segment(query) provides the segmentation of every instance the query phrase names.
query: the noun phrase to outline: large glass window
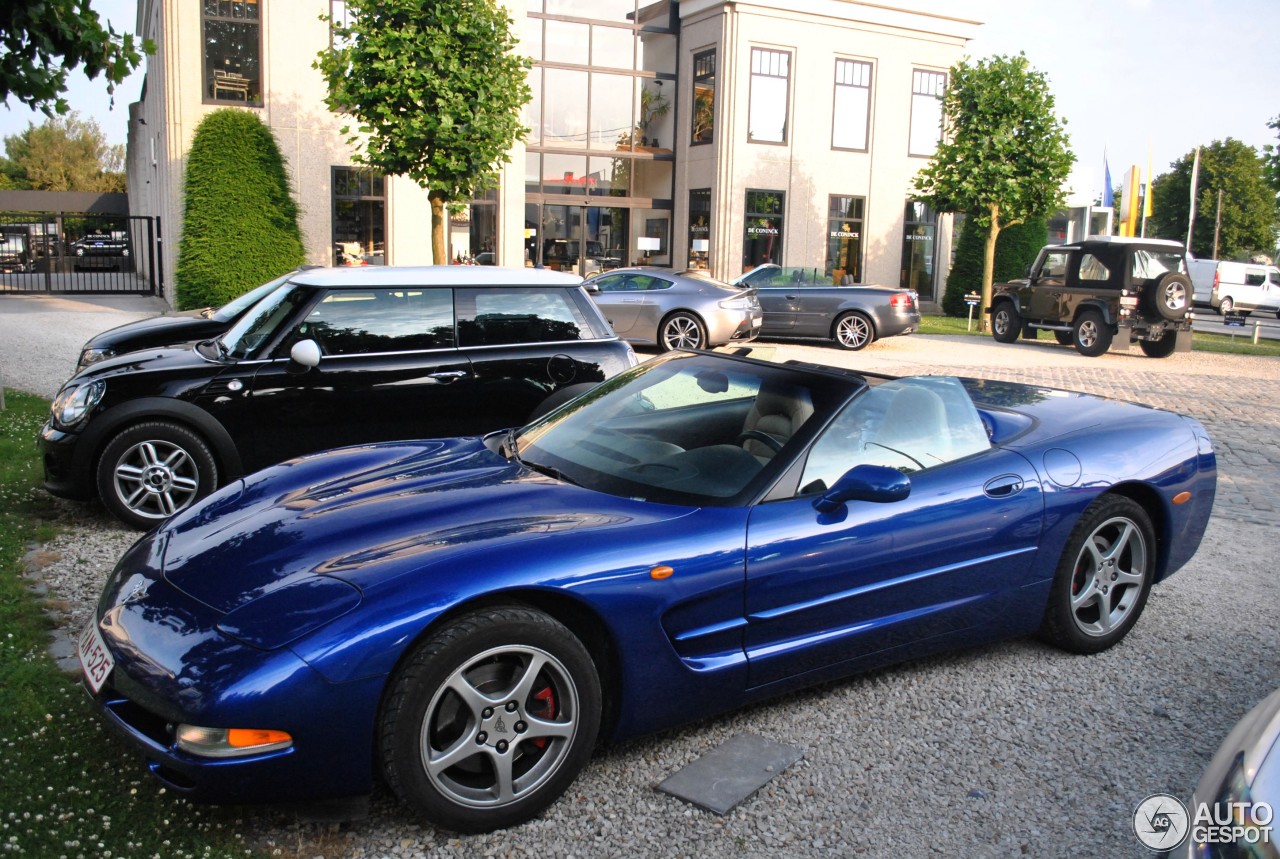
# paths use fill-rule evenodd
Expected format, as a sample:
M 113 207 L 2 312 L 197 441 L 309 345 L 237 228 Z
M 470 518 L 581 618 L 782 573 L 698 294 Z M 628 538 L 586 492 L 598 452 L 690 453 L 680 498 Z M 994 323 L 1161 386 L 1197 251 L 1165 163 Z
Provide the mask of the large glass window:
M 749 142 L 785 143 L 787 133 L 786 125 L 788 110 L 790 53 L 753 47 L 751 51 L 751 74 L 748 137 Z
M 764 263 L 781 264 L 785 200 L 785 192 L 768 190 L 748 190 L 746 194 L 744 227 L 743 260 L 744 271 Z
M 862 237 L 865 197 L 831 195 L 829 199 L 827 251 L 826 269 L 835 285 L 862 283 Z
M 870 63 L 841 59 L 836 59 L 835 73 L 832 148 L 866 151 L 868 147 L 868 138 L 872 68 Z
M 261 0 L 203 0 L 205 101 L 232 102 L 261 106 L 262 102 L 260 22 L 261 18 Z
M 942 119 L 942 100 L 946 85 L 947 77 L 945 73 L 920 70 L 913 70 L 913 78 L 909 146 L 909 155 L 931 157 L 936 150 L 941 135 Z
M 709 250 L 711 207 L 711 189 L 690 189 L 689 196 L 688 262 L 689 268 L 702 269 L 709 269 Z
M 905 206 L 903 247 L 902 252 L 900 287 L 916 291 L 923 300 L 934 300 L 934 274 L 937 222 L 937 215 L 926 203 L 919 201 L 908 201 Z
M 352 167 L 334 167 L 332 172 L 333 190 L 332 232 L 334 247 L 334 265 L 385 264 L 386 202 L 384 177 L 375 171 Z
M 692 121 L 691 143 L 695 145 L 714 142 L 714 123 L 716 54 L 715 49 L 694 54 L 693 61 Z
M 561 69 L 545 68 L 543 72 L 545 83 L 543 90 L 543 125 L 541 137 L 542 146 L 582 149 L 587 147 L 588 133 L 588 111 L 583 109 L 588 103 L 588 72 Z

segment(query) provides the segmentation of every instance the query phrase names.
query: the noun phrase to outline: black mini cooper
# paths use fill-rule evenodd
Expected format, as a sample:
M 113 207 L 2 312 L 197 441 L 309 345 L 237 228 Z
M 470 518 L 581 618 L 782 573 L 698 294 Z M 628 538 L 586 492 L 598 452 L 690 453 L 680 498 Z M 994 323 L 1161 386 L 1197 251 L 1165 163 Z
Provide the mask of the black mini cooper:
M 398 439 L 476 434 L 523 424 L 550 399 L 565 399 L 637 363 L 633 350 L 616 336 L 574 276 L 535 269 L 443 266 L 316 269 L 297 273 L 260 301 L 223 335 L 188 347 L 151 349 L 120 355 L 92 364 L 62 385 L 40 437 L 47 489 L 54 495 L 83 501 L 98 496 L 115 516 L 134 527 L 149 528 L 218 487 L 262 467 L 326 448 Z

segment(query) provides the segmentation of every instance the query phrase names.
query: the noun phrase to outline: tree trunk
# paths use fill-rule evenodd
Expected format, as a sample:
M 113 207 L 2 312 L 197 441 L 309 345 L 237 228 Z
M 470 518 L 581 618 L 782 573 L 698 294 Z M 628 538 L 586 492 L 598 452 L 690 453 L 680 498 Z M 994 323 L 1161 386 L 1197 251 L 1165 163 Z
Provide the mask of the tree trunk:
M 999 220 L 999 205 L 994 203 L 990 205 L 990 229 L 985 242 L 980 305 L 983 311 L 981 315 L 980 332 L 990 332 L 990 317 L 986 310 L 991 307 L 994 267 L 994 259 L 997 241 L 1001 226 Z
M 430 191 L 429 198 L 431 213 L 431 236 L 432 260 L 434 265 L 447 265 L 450 261 L 447 255 L 445 228 L 447 216 L 446 200 L 443 194 L 437 191 Z

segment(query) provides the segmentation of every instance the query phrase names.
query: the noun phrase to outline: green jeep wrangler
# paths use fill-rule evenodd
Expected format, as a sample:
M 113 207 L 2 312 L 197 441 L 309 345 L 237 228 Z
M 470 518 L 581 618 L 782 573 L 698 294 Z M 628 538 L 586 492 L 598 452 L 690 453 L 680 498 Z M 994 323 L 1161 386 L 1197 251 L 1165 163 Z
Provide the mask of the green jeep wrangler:
M 1143 352 L 1150 357 L 1165 357 L 1191 348 L 1192 315 L 1190 311 L 1193 289 L 1187 270 L 1183 245 L 1173 241 L 1105 236 L 1096 236 L 1070 244 L 1047 246 L 1041 250 L 1026 279 L 994 285 L 990 312 L 993 336 L 998 342 L 1013 343 L 1021 336 L 1034 340 L 1040 329 L 1052 331 L 1060 344 L 1073 344 L 1082 355 L 1096 357 L 1111 349 L 1127 351 L 1132 341 L 1138 341 Z

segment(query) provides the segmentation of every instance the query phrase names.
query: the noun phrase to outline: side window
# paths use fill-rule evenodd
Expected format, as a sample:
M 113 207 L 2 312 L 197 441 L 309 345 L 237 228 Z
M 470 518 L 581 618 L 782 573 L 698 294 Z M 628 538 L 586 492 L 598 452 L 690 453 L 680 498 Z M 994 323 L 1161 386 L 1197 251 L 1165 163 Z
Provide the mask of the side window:
M 451 291 L 447 289 L 407 288 L 331 290 L 312 310 L 296 330 L 293 340 L 312 339 L 318 343 L 323 354 L 333 356 L 414 351 L 452 347 L 454 340 L 454 326 Z
M 1245 275 L 1245 283 L 1249 286 L 1262 286 L 1265 282 L 1266 278 L 1264 272 L 1258 269 L 1247 268 Z
M 990 448 L 988 437 L 978 413 L 962 383 L 956 377 L 926 377 L 889 381 L 862 392 L 840 412 L 811 448 L 801 481 L 802 492 L 821 491 L 831 486 L 852 467 L 865 464 L 888 466 L 909 473 L 956 460 Z
M 1269 281 L 1271 285 L 1280 286 L 1280 269 L 1271 269 L 1269 272 Z
M 1055 279 L 1062 282 L 1065 278 L 1068 258 L 1067 252 L 1054 252 L 1045 253 L 1037 274 L 1040 279 Z
M 1110 270 L 1094 254 L 1087 253 L 1081 256 L 1078 276 L 1080 281 L 1095 282 L 1107 282 L 1110 278 Z
M 602 293 L 623 291 L 634 288 L 630 284 L 630 278 L 625 275 L 616 275 L 598 278 L 594 282 Z
M 459 344 L 465 347 L 572 341 L 591 338 L 595 336 L 585 316 L 573 300 L 568 290 L 555 288 L 494 288 L 458 290 Z
M 674 285 L 671 282 L 659 277 L 648 275 L 639 275 L 634 277 L 634 280 L 637 284 L 636 288 L 645 291 L 649 291 L 669 289 Z

